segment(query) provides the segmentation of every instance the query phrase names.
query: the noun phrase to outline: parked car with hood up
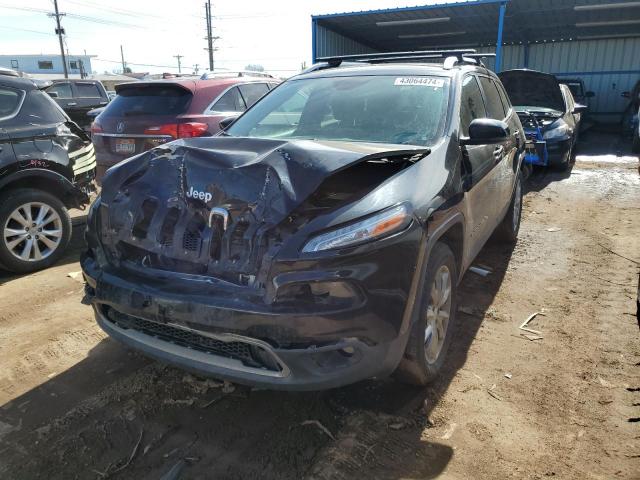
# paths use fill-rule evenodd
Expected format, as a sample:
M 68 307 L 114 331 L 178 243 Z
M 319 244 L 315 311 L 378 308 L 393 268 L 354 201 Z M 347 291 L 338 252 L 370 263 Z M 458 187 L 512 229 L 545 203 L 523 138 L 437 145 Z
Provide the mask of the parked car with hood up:
M 458 282 L 493 232 L 507 242 L 517 241 L 523 196 L 520 172 L 525 134 L 497 76 L 467 53 L 420 52 L 427 58 L 450 54 L 443 64 L 385 63 L 378 55 L 373 63 L 344 64 L 335 58 L 283 83 L 245 112 L 219 137 L 176 140 L 131 158 L 110 169 L 88 216 L 87 249 L 80 260 L 87 284 L 85 300 L 93 306 L 97 322 L 110 336 L 149 355 L 202 374 L 266 388 L 305 390 L 330 388 L 396 372 L 405 381 L 422 386 L 435 378 L 443 366 L 454 331 Z
M 511 70 L 502 72 L 499 76 L 524 127 L 528 142 L 536 142 L 536 148 L 527 159 L 534 165 L 546 166 L 550 165 L 567 170 L 575 161 L 575 148 L 578 140 L 581 117 L 588 107 L 576 103 L 568 86 L 560 83 L 556 77 L 550 74 L 529 70 Z

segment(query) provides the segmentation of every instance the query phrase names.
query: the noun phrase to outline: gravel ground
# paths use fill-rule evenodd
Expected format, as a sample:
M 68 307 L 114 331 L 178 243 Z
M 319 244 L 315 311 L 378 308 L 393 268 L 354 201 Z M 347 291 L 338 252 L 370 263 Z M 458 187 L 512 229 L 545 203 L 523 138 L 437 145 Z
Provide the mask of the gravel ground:
M 520 241 L 513 250 L 490 242 L 476 261 L 494 270 L 487 278 L 470 273 L 463 280 L 456 334 L 444 375 L 427 389 L 409 388 L 390 379 L 365 382 L 332 391 L 305 394 L 261 391 L 200 379 L 141 357 L 108 339 L 94 322 L 90 308 L 80 304 L 83 287 L 79 275 L 78 255 L 83 247 L 81 228 L 77 228 L 67 256 L 55 268 L 25 276 L 0 275 L 0 479 L 155 479 L 162 478 L 199 479 L 484 478 L 555 478 L 584 479 L 640 478 L 640 341 L 635 309 L 640 253 L 640 175 L 626 144 L 612 134 L 584 135 L 577 163 L 570 173 L 537 171 L 528 182 Z M 530 323 L 542 339 L 528 340 L 518 326 L 533 312 L 543 312 Z

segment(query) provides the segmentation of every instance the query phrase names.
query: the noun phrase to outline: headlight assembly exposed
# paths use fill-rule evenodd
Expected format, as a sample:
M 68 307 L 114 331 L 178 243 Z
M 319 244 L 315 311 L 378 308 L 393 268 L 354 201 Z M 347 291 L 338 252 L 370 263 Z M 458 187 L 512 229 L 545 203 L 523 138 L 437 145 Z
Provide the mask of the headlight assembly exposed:
M 399 205 L 376 214 L 358 222 L 327 232 L 314 237 L 304 246 L 303 251 L 305 253 L 322 251 L 350 246 L 387 236 L 402 230 L 408 226 L 411 221 L 411 215 L 406 205 Z
M 547 130 L 544 134 L 544 140 L 553 140 L 563 138 L 569 135 L 569 128 L 567 124 L 562 121 L 560 121 L 553 124 L 553 128 Z

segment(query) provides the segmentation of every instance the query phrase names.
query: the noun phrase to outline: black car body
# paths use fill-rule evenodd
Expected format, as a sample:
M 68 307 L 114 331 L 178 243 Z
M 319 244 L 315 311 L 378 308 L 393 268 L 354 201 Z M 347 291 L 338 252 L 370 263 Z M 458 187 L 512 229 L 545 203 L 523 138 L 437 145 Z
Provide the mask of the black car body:
M 568 85 L 560 84 L 557 78 L 550 74 L 529 70 L 511 70 L 502 72 L 499 76 L 520 118 L 529 139 L 538 126 L 543 136 L 548 154 L 548 164 L 567 169 L 574 160 L 575 146 L 578 140 L 581 117 L 586 110 L 586 106 L 575 103 Z
M 95 153 L 89 137 L 44 93 L 30 79 L 0 76 L 0 266 L 18 272 L 24 272 L 46 267 L 60 257 L 71 233 L 71 224 L 66 208 L 83 207 L 89 203 L 88 193 L 93 189 L 93 180 L 95 173 Z
M 249 109 L 220 137 L 177 140 L 127 160 L 109 170 L 104 180 L 101 196 L 92 206 L 88 220 L 88 250 L 80 260 L 87 283 L 87 300 L 93 305 L 98 323 L 109 335 L 152 356 L 197 372 L 242 383 L 280 389 L 314 389 L 329 388 L 399 371 L 406 380 L 423 385 L 434 377 L 444 360 L 455 313 L 455 292 L 459 279 L 496 228 L 512 241 L 517 237 L 521 204 L 520 169 L 524 139 L 523 129 L 496 76 L 483 66 L 453 58 L 441 65 L 413 64 L 368 65 L 334 68 L 324 65 L 284 82 Z
M 68 116 L 86 132 L 90 130 L 91 124 L 95 117 L 88 116 L 89 111 L 95 108 L 103 107 L 109 103 L 110 99 L 106 90 L 100 81 L 94 80 L 85 80 L 66 79 L 64 80 L 55 80 L 45 90 L 68 115 Z

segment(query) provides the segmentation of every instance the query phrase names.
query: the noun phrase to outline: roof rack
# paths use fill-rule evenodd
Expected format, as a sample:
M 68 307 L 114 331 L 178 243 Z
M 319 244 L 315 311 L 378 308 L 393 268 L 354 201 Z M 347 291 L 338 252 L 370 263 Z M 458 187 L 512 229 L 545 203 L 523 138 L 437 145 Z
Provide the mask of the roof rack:
M 200 79 L 226 78 L 241 77 L 250 77 L 271 78 L 275 78 L 274 76 L 268 73 L 264 72 L 241 70 L 237 71 L 217 71 L 213 72 L 209 71 L 204 72 L 201 76 Z
M 473 64 L 484 66 L 481 59 L 488 57 L 495 57 L 495 54 L 483 53 L 479 53 L 474 49 L 459 49 L 453 50 L 414 51 L 375 53 L 335 56 L 329 57 L 321 57 L 317 59 L 320 63 L 314 65 L 304 72 L 308 72 L 330 68 L 336 68 L 346 64 L 352 65 L 360 63 L 387 63 L 411 60 L 424 60 L 445 59 L 444 67 L 448 69 L 460 64 Z

